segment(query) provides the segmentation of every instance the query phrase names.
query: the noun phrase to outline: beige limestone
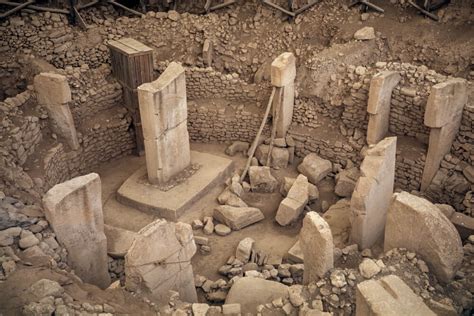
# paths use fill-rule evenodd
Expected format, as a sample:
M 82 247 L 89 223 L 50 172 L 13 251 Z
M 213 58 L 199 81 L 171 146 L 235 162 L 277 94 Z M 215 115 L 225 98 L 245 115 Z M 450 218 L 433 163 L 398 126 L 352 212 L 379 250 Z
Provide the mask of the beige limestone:
M 405 248 L 420 255 L 440 281 L 447 282 L 451 281 L 462 262 L 463 256 L 462 244 L 458 232 L 454 226 L 438 207 L 425 199 L 416 196 L 406 192 L 395 193 L 387 217 L 385 233 L 384 250 L 387 251 L 394 248 Z
M 294 81 L 296 77 L 296 59 L 293 53 L 285 52 L 279 56 L 272 62 L 271 67 L 271 81 L 272 85 L 278 87 L 282 87 L 286 86 Z
M 172 62 L 158 79 L 150 83 L 145 83 L 138 87 L 139 104 L 145 145 L 145 151 L 147 164 L 148 178 L 149 182 L 153 184 L 163 184 L 169 181 L 173 177 L 190 165 L 191 160 L 190 156 L 189 135 L 187 129 L 187 105 L 185 75 L 184 69 L 181 65 Z
M 63 183 L 56 185 L 47 192 L 43 198 L 43 204 L 46 217 L 54 231 L 58 240 L 68 250 L 68 261 L 75 272 L 83 281 L 96 285 L 102 288 L 107 288 L 110 283 L 110 278 L 108 273 L 107 242 L 104 232 L 104 225 L 101 196 L 101 182 L 98 174 L 93 173 L 83 176 L 77 177 Z
M 194 281 L 193 269 L 190 261 L 196 251 L 196 247 L 191 226 L 184 223 L 170 223 L 165 220 L 159 219 L 140 230 L 126 256 L 125 261 L 126 288 L 133 291 L 141 291 L 148 294 L 153 298 L 159 302 L 164 302 L 168 300 L 168 292 L 171 290 L 177 291 L 183 301 L 190 302 L 197 302 L 197 296 Z
M 215 208 L 213 216 L 216 220 L 228 226 L 234 230 L 239 230 L 260 221 L 264 219 L 264 216 L 260 209 L 251 207 L 235 207 L 226 205 L 222 205 Z
M 392 91 L 399 82 L 401 78 L 400 73 L 393 71 L 385 71 L 377 74 L 372 78 L 370 86 L 367 111 L 369 114 L 369 120 L 367 132 L 367 140 L 368 144 L 375 144 L 384 138 L 388 131 L 389 127 L 390 106 Z
M 308 284 L 317 281 L 325 275 L 325 273 L 334 267 L 334 259 L 333 240 L 330 227 L 324 219 L 316 212 L 308 212 L 303 221 L 303 226 L 300 232 L 299 240 L 304 259 L 304 284 Z
M 284 226 L 288 225 L 299 217 L 308 202 L 308 198 L 309 194 L 308 190 L 309 184 L 308 180 L 306 176 L 300 174 L 296 179 L 290 189 L 288 193 L 286 198 L 282 201 L 277 211 L 276 220 L 280 225 Z
M 383 236 L 387 212 L 389 208 L 393 192 L 395 173 L 396 149 L 397 137 L 388 137 L 383 140 L 373 147 L 368 150 L 361 167 L 361 176 L 357 182 L 351 200 L 351 238 L 352 242 L 357 243 L 360 249 L 370 248 Z
M 416 295 L 407 284 L 406 284 L 398 277 L 394 275 L 389 275 L 377 280 L 369 280 L 358 284 L 356 292 L 356 316 L 382 315 L 391 316 L 410 315 L 425 316 L 435 316 L 436 314 L 429 309 L 424 303 L 422 298 Z

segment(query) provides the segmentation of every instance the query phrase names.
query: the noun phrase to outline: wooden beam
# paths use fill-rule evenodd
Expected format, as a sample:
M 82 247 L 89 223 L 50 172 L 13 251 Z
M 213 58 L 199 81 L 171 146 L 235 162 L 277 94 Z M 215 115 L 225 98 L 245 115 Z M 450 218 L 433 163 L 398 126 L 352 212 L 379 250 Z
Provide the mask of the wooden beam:
M 295 17 L 295 13 L 287 10 L 279 6 L 268 0 L 263 0 L 263 4 L 264 3 L 286 14 L 292 17 Z
M 28 0 L 30 1 L 21 4 L 17 6 L 16 7 L 9 10 L 2 14 L 0 14 L 0 18 L 4 18 L 7 17 L 12 14 L 34 3 L 36 1 L 34 0 Z
M 407 2 L 412 6 L 418 10 L 423 14 L 436 21 L 439 21 L 439 17 L 437 15 L 433 14 L 419 6 L 410 0 Z
M 235 3 L 237 1 L 235 0 L 231 0 L 224 2 L 224 3 L 213 6 L 209 8 L 209 11 L 214 11 L 225 7 Z

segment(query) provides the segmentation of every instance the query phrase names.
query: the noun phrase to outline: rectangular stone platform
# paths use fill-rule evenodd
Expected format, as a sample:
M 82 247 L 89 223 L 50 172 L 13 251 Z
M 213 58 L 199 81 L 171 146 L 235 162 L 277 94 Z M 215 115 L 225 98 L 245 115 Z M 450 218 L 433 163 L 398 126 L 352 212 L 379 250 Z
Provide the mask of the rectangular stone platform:
M 215 186 L 224 183 L 226 177 L 230 176 L 234 166 L 233 161 L 229 159 L 206 153 L 191 151 L 191 163 L 200 167 L 196 172 L 182 183 L 179 184 L 167 191 L 161 191 L 157 187 L 150 184 L 146 181 L 147 176 L 146 165 L 139 169 L 126 180 L 117 192 L 117 200 L 123 204 L 145 212 L 149 212 L 168 220 L 175 221 L 194 203 L 201 198 Z

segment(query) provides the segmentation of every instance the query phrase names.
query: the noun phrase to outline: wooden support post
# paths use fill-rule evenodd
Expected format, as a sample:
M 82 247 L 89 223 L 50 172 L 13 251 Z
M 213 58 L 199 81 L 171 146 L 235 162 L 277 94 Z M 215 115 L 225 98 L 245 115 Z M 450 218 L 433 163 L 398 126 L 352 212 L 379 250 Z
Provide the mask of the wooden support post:
M 36 1 L 34 0 L 30 0 L 29 2 L 23 3 L 8 11 L 2 14 L 0 14 L 0 18 L 4 18 L 7 17 L 12 14 L 34 3 Z
M 436 15 L 432 13 L 431 13 L 419 6 L 415 3 L 413 1 L 409 0 L 408 3 L 412 6 L 418 10 L 423 14 L 436 21 L 439 21 L 439 17 Z
M 291 17 L 295 17 L 296 14 L 295 13 L 285 9 L 279 6 L 268 0 L 263 0 L 263 4 L 264 3 L 286 14 L 290 16 Z
M 215 10 L 223 8 L 235 3 L 237 1 L 235 0 L 230 0 L 225 2 L 221 4 L 220 4 L 210 7 L 209 11 L 215 11 Z

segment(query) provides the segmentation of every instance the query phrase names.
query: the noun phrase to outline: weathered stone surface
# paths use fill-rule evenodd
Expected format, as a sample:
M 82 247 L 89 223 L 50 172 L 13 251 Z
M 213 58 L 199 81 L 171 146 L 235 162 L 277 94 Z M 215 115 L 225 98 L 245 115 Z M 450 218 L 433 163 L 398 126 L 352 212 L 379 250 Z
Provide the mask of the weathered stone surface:
M 173 62 L 166 69 L 158 79 L 152 82 L 144 84 L 138 87 L 138 94 L 145 146 L 146 160 L 147 164 L 148 180 L 153 184 L 162 184 L 166 182 L 190 165 L 191 158 L 190 154 L 189 137 L 187 126 L 187 103 L 185 77 L 184 68 L 180 65 Z
M 275 191 L 278 185 L 278 181 L 274 178 L 269 167 L 261 167 L 253 166 L 249 168 L 249 174 L 251 189 L 253 192 L 266 193 L 271 193 Z
M 436 316 L 424 303 L 421 297 L 417 296 L 400 278 L 394 275 L 390 275 L 384 277 L 379 280 L 369 280 L 358 284 L 356 294 L 356 316 L 375 315 L 391 315 L 395 316 L 402 315 L 423 315 Z
M 12 227 L 4 230 L 0 231 L 0 246 L 4 247 L 7 246 L 12 245 L 14 241 L 14 237 L 18 237 L 22 231 L 22 227 Z
M 367 141 L 369 145 L 376 144 L 384 138 L 388 132 L 389 126 L 390 107 L 392 91 L 399 82 L 401 78 L 400 73 L 393 71 L 386 71 L 376 74 L 371 80 L 367 110 L 369 114 L 369 121 L 367 131 Z
M 332 205 L 323 215 L 323 219 L 327 222 L 331 230 L 335 247 L 342 249 L 348 244 L 350 236 L 351 230 L 351 226 L 350 219 L 351 215 L 350 200 L 346 199 L 340 199 L 337 203 Z
M 326 272 L 333 268 L 334 264 L 333 246 L 333 240 L 330 228 L 326 221 L 316 212 L 309 212 L 305 216 L 299 238 L 300 244 L 304 257 L 304 283 L 307 284 L 317 281 L 324 276 Z
M 288 166 L 289 158 L 289 154 L 288 149 L 284 148 L 273 147 L 270 162 L 270 167 L 277 169 L 285 168 Z M 266 165 L 269 149 L 270 145 L 261 144 L 263 145 L 258 146 L 255 155 L 261 165 Z
M 196 251 L 196 247 L 191 226 L 182 222 L 174 223 L 169 223 L 161 219 L 151 223 L 138 232 L 137 236 L 134 241 L 125 258 L 125 262 L 126 288 L 133 291 L 142 291 L 150 295 L 158 301 L 163 302 L 168 300 L 168 291 L 173 290 L 179 292 L 181 300 L 189 302 L 197 302 L 197 296 L 194 281 L 193 269 L 190 261 Z
M 39 300 L 43 298 L 48 296 L 59 297 L 64 293 L 64 290 L 58 282 L 52 280 L 46 279 L 41 279 L 36 282 L 29 287 L 29 292 L 32 294 Z
M 109 255 L 115 258 L 123 258 L 126 254 L 131 246 L 136 236 L 136 232 L 134 232 L 116 227 L 108 225 L 104 225 L 104 231 L 107 238 L 107 251 Z
M 219 203 L 222 204 L 237 207 L 247 207 L 248 205 L 238 196 L 230 191 L 230 189 L 226 189 L 217 198 Z
M 249 261 L 253 247 L 255 243 L 255 240 L 249 237 L 246 238 L 240 241 L 236 249 L 236 253 L 235 255 L 236 259 L 237 259 L 245 263 Z
M 234 156 L 238 153 L 245 153 L 249 150 L 250 146 L 249 142 L 235 141 L 230 146 L 226 148 L 225 153 L 230 156 Z
M 304 208 L 308 202 L 308 185 L 309 185 L 307 177 L 303 175 L 299 175 L 294 182 L 285 199 L 281 203 L 277 211 L 276 220 L 280 225 L 285 226 L 289 224 L 298 218 L 304 209 Z
M 278 282 L 270 281 L 258 278 L 248 277 L 243 277 L 236 281 L 230 290 L 226 299 L 226 304 L 235 303 L 239 303 L 242 307 L 242 313 L 245 314 L 247 313 L 256 314 L 258 305 L 265 304 L 279 298 L 288 299 L 289 296 L 288 291 L 288 287 Z
M 375 39 L 375 32 L 373 27 L 368 27 L 364 27 L 361 29 L 360 29 L 354 34 L 354 38 L 357 40 L 368 40 Z
M 219 206 L 214 209 L 213 217 L 218 221 L 228 226 L 234 230 L 239 230 L 260 221 L 264 219 L 264 215 L 258 208 L 246 207 L 234 207 L 225 205 L 223 206 Z
M 220 236 L 224 236 L 228 235 L 233 231 L 228 226 L 221 224 L 217 224 L 215 227 L 215 233 Z
M 303 263 L 304 261 L 304 255 L 302 251 L 300 241 L 298 240 L 288 251 L 287 256 L 289 260 L 295 263 Z
M 383 140 L 373 147 L 368 150 L 365 158 L 361 166 L 361 176 L 357 183 L 351 199 L 351 221 L 352 225 L 351 236 L 351 240 L 359 245 L 360 249 L 370 248 L 383 236 L 386 216 L 392 197 L 395 174 L 396 148 L 397 137 L 388 137 Z
M 289 84 L 293 83 L 296 77 L 296 59 L 293 53 L 285 52 L 279 56 L 272 62 L 271 67 L 271 82 L 273 86 L 279 87 L 283 87 Z
M 315 185 L 329 174 L 332 170 L 332 163 L 328 160 L 321 158 L 315 153 L 311 153 L 305 157 L 302 163 L 298 167 L 298 171 L 302 174 L 306 176 L 311 183 Z
M 359 266 L 359 271 L 364 278 L 369 279 L 373 277 L 378 274 L 381 270 L 381 269 L 374 260 L 373 260 L 369 258 L 365 258 Z
M 347 169 L 340 172 L 336 177 L 336 181 L 335 192 L 338 196 L 343 197 L 351 197 L 355 187 L 357 181 L 360 176 L 360 172 L 359 172 L 358 168 L 354 167 L 354 168 Z
M 441 282 L 449 282 L 454 276 L 462 261 L 463 255 L 462 244 L 458 233 L 453 225 L 435 205 L 424 199 L 405 192 L 395 193 L 387 216 L 384 246 L 385 251 L 395 248 L 405 248 L 420 255 Z
M 43 198 L 43 204 L 46 217 L 54 231 L 58 240 L 67 249 L 69 263 L 79 277 L 84 281 L 106 289 L 110 283 L 110 278 L 108 272 L 107 249 L 107 241 L 104 232 L 104 225 L 101 196 L 101 182 L 98 174 L 92 173 L 84 176 L 77 177 L 63 183 L 56 185 L 47 192 Z

